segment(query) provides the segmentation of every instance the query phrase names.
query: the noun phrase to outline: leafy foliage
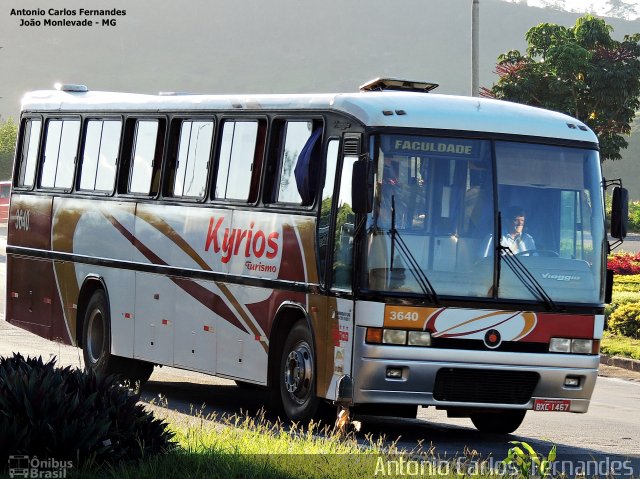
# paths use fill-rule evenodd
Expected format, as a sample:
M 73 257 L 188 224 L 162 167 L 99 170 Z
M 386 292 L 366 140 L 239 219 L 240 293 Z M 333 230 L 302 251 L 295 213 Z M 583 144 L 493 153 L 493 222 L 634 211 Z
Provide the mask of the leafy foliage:
M 609 318 L 608 325 L 609 329 L 612 333 L 636 339 L 640 339 L 640 303 L 629 303 L 620 306 L 613 312 Z
M 613 270 L 616 275 L 636 275 L 640 274 L 640 253 L 634 253 L 636 254 L 621 252 L 609 256 L 607 265 L 608 269 Z M 617 281 L 618 284 L 622 284 Z
M 527 479 L 533 477 L 538 477 L 543 478 L 551 477 L 553 463 L 556 459 L 556 453 L 557 449 L 555 444 L 546 457 L 537 453 L 528 443 L 521 441 L 508 441 L 513 445 L 508 451 L 507 457 L 502 462 L 513 467 L 517 473 L 516 477 Z
M 640 107 L 640 34 L 625 36 L 623 41 L 616 41 L 611 37 L 612 27 L 603 20 L 590 15 L 585 15 L 577 20 L 576 24 L 570 28 L 554 24 L 544 23 L 530 29 L 526 35 L 528 46 L 526 54 L 513 50 L 501 55 L 495 68 L 500 80 L 489 89 L 484 88 L 482 92 L 484 96 L 513 101 L 558 111 L 574 116 L 590 126 L 599 137 L 602 160 L 621 158 L 620 150 L 629 146 L 622 134 L 629 135 L 636 110 Z
M 619 307 L 625 304 L 634 303 L 640 303 L 640 275 L 631 275 L 620 274 L 619 270 L 614 279 L 612 302 L 605 307 L 605 315 L 608 319 L 612 313 Z M 608 266 L 610 269 L 615 266 L 616 260 L 612 259 L 620 256 L 620 253 L 615 255 L 610 256 Z M 626 252 L 622 254 L 628 255 Z
M 25 358 L 18 353 L 11 358 L 0 358 L 0 469 L 7 466 L 8 456 L 17 454 L 72 461 L 75 467 L 91 464 L 101 465 L 107 463 L 113 464 L 140 459 L 170 450 L 173 445 L 171 440 L 173 435 L 166 430 L 167 425 L 144 410 L 130 390 L 119 385 L 113 376 L 106 377 L 68 367 L 62 368 L 55 367 L 55 358 L 45 364 L 41 358 Z
M 640 293 L 640 275 L 616 275 L 614 283 L 614 292 L 633 292 Z M 640 254 L 635 254 L 634 257 L 638 258 Z M 622 254 L 630 254 L 628 253 L 619 253 Z
M 629 216 L 628 231 L 638 233 L 640 232 L 640 201 L 630 201 L 628 207 Z
M 10 179 L 12 171 L 13 160 L 15 151 L 15 147 L 18 129 L 16 122 L 11 117 L 5 121 L 0 122 L 0 180 Z

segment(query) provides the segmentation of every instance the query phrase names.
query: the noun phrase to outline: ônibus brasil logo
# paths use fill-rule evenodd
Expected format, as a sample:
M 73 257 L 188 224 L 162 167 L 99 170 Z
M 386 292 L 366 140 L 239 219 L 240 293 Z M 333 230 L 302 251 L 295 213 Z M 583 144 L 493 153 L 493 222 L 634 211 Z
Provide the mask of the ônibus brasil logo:
M 65 479 L 69 470 L 73 468 L 73 461 L 64 461 L 53 459 L 39 459 L 37 456 L 31 457 L 27 455 L 10 455 L 8 458 L 9 477 L 12 479 L 16 478 Z
M 233 256 L 243 255 L 247 258 L 253 257 L 258 259 L 264 256 L 268 259 L 276 258 L 279 247 L 278 240 L 280 236 L 278 232 L 274 232 L 266 233 L 260 229 L 254 229 L 255 223 L 251 222 L 248 229 L 235 228 L 231 229 L 227 227 L 224 230 L 222 241 L 220 241 L 220 232 L 224 218 L 220 218 L 216 221 L 216 217 L 211 217 L 207 234 L 205 245 L 205 251 L 209 251 L 212 246 L 215 253 L 221 253 L 221 262 L 227 264 Z

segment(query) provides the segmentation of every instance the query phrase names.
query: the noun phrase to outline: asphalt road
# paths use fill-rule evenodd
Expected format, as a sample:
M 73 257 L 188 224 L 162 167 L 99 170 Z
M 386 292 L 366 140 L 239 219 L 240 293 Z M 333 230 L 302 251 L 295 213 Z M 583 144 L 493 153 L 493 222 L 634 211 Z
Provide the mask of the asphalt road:
M 548 452 L 552 444 L 558 445 L 558 458 L 579 465 L 579 461 L 600 461 L 595 466 L 624 464 L 628 467 L 620 472 L 629 472 L 633 467 L 633 477 L 640 477 L 640 380 L 626 380 L 600 376 L 596 385 L 589 412 L 585 414 L 549 413 L 529 413 L 516 433 L 508 436 L 482 434 L 476 431 L 469 419 L 449 419 L 444 412 L 429 408 L 421 408 L 416 420 L 404 420 L 385 418 L 363 418 L 363 427 L 357 437 L 365 444 L 367 434 L 374 438 L 383 435 L 390 441 L 398 439 L 397 446 L 413 451 L 420 443 L 423 450 L 431 449 L 439 457 L 451 458 L 464 455 L 466 451 L 476 451 L 484 457 L 490 456 L 503 460 L 510 445 L 508 441 L 518 440 L 527 442 L 540 452 Z M 247 413 L 252 415 L 268 405 L 268 393 L 257 390 L 242 390 L 230 381 L 201 374 L 164 367 L 156 368 L 148 384 L 142 390 L 141 401 L 148 402 L 157 399 L 159 394 L 167 399 L 169 409 L 189 413 L 204 406 L 203 413 L 221 416 Z M 6 229 L 0 228 L 0 355 L 5 356 L 17 352 L 27 355 L 41 355 L 45 358 L 56 356 L 59 364 L 82 367 L 82 355 L 79 349 L 47 341 L 4 322 L 6 260 L 4 246 Z M 612 477 L 631 477 L 624 474 L 617 474 Z
M 634 233 L 630 233 L 625 239 L 625 240 L 614 252 L 624 251 L 630 253 L 638 253 L 640 250 L 640 234 Z

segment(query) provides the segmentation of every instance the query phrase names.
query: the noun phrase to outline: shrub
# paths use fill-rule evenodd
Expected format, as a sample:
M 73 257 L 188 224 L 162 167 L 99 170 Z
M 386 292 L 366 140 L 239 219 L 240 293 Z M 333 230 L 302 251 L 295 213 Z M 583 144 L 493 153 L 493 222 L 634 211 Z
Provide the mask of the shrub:
M 619 291 L 635 291 L 640 292 L 640 275 L 616 275 L 614 279 L 614 290 Z
M 118 384 L 114 376 L 103 376 L 68 367 L 62 368 L 55 367 L 55 358 L 45 364 L 41 358 L 25 358 L 18 353 L 9 358 L 0 358 L 0 470 L 7 466 L 8 455 L 26 455 L 72 462 L 74 467 L 95 466 L 136 460 L 173 449 L 172 434 L 166 430 L 168 424 L 156 419 L 137 403 L 137 397 L 128 389 Z
M 631 232 L 640 232 L 640 201 L 630 201 L 628 207 L 629 217 L 628 230 Z
M 640 290 L 636 289 L 637 290 L 623 289 L 622 291 L 618 291 L 614 284 L 614 291 L 612 299 L 612 302 L 605 307 L 605 316 L 609 317 L 618 307 L 625 304 L 634 303 L 640 303 Z
M 618 275 L 636 275 L 640 274 L 640 253 L 634 253 L 636 254 L 622 252 L 609 256 L 607 267 L 612 270 Z
M 636 339 L 640 339 L 640 303 L 629 303 L 620 306 L 610 315 L 608 323 L 609 329 L 612 333 L 621 335 Z

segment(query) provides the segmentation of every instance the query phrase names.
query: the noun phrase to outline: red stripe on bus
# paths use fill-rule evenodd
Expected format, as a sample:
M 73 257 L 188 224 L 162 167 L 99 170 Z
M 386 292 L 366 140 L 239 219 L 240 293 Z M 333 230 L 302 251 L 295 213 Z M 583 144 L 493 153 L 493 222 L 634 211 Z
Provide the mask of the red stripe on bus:
M 169 279 L 178 286 L 203 305 L 226 320 L 228 322 L 241 330 L 248 332 L 246 327 L 241 323 L 218 295 L 190 279 L 174 277 L 170 275 Z M 102 213 L 123 236 L 142 254 L 154 264 L 163 265 L 169 265 L 164 261 L 148 247 L 139 240 L 123 225 L 113 216 L 103 211 Z

